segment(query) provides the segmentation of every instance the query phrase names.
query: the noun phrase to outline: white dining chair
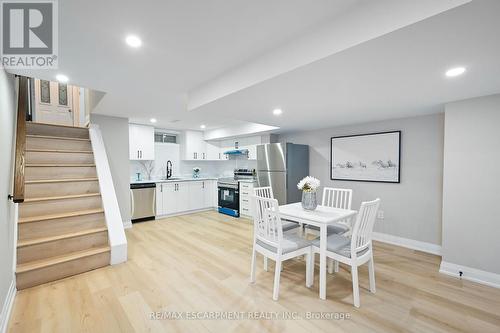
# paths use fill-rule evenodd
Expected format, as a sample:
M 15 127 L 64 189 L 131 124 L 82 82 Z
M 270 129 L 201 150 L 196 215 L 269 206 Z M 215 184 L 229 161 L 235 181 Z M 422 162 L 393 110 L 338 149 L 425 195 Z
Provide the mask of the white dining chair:
M 322 206 L 326 206 L 336 208 L 346 209 L 350 210 L 352 202 L 352 189 L 348 189 L 336 188 L 325 187 L 323 191 L 322 202 Z M 345 221 L 340 221 L 335 225 L 331 225 L 327 226 L 327 235 L 336 234 L 343 234 L 348 233 L 351 227 L 350 224 L 350 220 Z M 329 258 L 328 263 L 328 271 L 331 275 L 335 269 L 335 273 L 339 271 L 339 263 Z M 315 226 L 306 225 L 305 230 L 306 234 L 309 233 L 313 233 L 319 237 L 319 228 Z
M 372 201 L 362 203 L 352 230 L 351 237 L 335 234 L 329 235 L 327 241 L 327 257 L 350 266 L 351 270 L 353 289 L 353 302 L 355 307 L 360 307 L 358 273 L 358 267 L 368 262 L 369 279 L 370 289 L 372 293 L 376 292 L 372 242 L 372 236 L 373 228 L 380 202 L 380 198 Z M 313 254 L 312 259 L 314 263 L 314 254 L 320 252 L 320 247 L 319 237 L 313 241 L 312 250 Z M 312 265 L 310 272 L 311 276 L 308 280 L 313 281 L 314 275 L 314 265 Z
M 269 198 L 275 199 L 274 198 L 274 196 L 273 191 L 271 186 L 268 186 L 264 187 L 254 187 L 254 195 L 258 197 Z M 294 229 L 299 227 L 300 226 L 298 223 L 287 221 L 283 221 L 282 219 L 282 227 L 284 232 L 286 232 Z M 268 262 L 267 257 L 264 257 L 264 270 L 268 272 Z
M 279 205 L 276 199 L 253 196 L 252 200 L 254 223 L 254 230 L 253 247 L 251 265 L 251 272 L 250 281 L 254 284 L 256 273 L 256 254 L 257 252 L 268 258 L 275 260 L 276 265 L 275 272 L 273 294 L 273 299 L 278 301 L 279 293 L 279 287 L 282 262 L 292 258 L 304 255 L 306 256 L 306 286 L 310 287 L 312 283 L 310 279 L 313 275 L 310 272 L 312 265 L 311 241 L 305 239 L 294 233 L 284 233 L 282 227 L 282 223 L 279 212 Z

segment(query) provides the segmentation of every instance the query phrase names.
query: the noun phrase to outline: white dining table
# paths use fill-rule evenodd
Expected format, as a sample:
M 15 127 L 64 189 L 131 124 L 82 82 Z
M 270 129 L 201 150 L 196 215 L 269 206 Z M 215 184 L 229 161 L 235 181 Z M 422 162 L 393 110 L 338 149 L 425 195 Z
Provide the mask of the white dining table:
M 319 206 L 313 211 L 304 210 L 300 202 L 279 206 L 280 216 L 284 219 L 304 224 L 307 224 L 319 227 L 320 231 L 320 272 L 319 281 L 320 285 L 319 290 L 319 295 L 322 300 L 326 299 L 326 271 L 327 231 L 327 226 L 336 224 L 340 221 L 346 221 L 356 215 L 357 211 L 330 207 L 326 206 Z

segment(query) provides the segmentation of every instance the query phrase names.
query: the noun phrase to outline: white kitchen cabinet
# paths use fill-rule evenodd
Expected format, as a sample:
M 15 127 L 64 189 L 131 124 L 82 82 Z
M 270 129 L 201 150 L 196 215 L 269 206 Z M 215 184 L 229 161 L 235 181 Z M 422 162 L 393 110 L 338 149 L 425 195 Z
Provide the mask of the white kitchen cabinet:
M 216 180 L 194 180 L 193 181 L 171 182 L 158 183 L 156 190 L 156 216 L 179 214 L 186 212 L 216 207 L 214 200 L 217 196 Z
M 207 160 L 221 160 L 225 159 L 224 155 L 221 151 L 221 150 L 220 146 L 218 142 L 206 142 L 206 152 Z
M 217 186 L 217 182 L 213 180 L 207 180 L 209 181 L 205 181 L 204 188 L 204 207 L 206 207 L 213 208 L 218 206 L 218 197 Z
M 251 197 L 253 194 L 254 183 L 252 182 L 240 182 L 240 186 L 239 184 L 240 190 L 239 194 L 240 196 L 240 215 L 248 217 L 252 217 Z
M 205 196 L 204 189 L 205 182 L 201 181 L 194 181 L 189 183 L 189 210 L 198 210 L 204 208 L 205 201 L 204 196 Z
M 203 137 L 203 132 L 197 131 L 184 131 L 183 136 L 182 142 L 183 150 L 183 160 L 207 160 L 207 150 L 206 143 Z
M 155 151 L 154 140 L 154 127 L 142 125 L 130 124 L 129 127 L 129 160 L 154 160 L 155 156 L 154 151 Z

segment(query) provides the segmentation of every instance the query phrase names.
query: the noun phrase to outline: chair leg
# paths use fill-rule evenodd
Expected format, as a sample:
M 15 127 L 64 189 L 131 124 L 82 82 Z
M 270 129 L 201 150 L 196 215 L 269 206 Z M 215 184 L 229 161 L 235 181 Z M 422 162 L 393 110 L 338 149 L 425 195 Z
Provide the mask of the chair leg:
M 374 293 L 376 292 L 375 275 L 374 265 L 373 254 L 368 264 L 369 277 L 370 289 L 371 292 Z
M 314 283 L 314 278 L 315 260 L 315 252 L 311 251 L 311 254 L 309 258 L 310 264 L 309 262 L 310 267 L 309 271 L 310 275 L 309 279 L 310 283 L 310 287 L 312 287 Z
M 268 258 L 264 256 L 264 271 L 266 271 L 267 273 L 268 269 Z
M 328 258 L 327 260 L 328 264 L 328 272 L 329 274 L 333 274 L 333 272 L 334 260 L 332 258 Z
M 252 254 L 251 265 L 251 269 L 250 282 L 253 283 L 255 282 L 256 268 L 256 253 L 255 249 L 253 249 Z
M 338 273 L 339 271 L 339 263 L 340 262 L 336 261 L 334 263 L 334 272 Z
M 305 254 L 306 264 L 306 287 L 310 288 L 312 286 L 311 279 L 311 258 L 313 255 L 311 251 L 306 255 Z
M 277 301 L 279 296 L 279 286 L 280 282 L 281 264 L 282 266 L 281 258 L 277 257 L 276 260 L 275 276 L 274 281 L 273 300 Z
M 358 272 L 358 267 L 356 266 L 351 266 L 351 270 L 353 289 L 353 300 L 354 306 L 359 308 L 360 306 L 359 291 Z

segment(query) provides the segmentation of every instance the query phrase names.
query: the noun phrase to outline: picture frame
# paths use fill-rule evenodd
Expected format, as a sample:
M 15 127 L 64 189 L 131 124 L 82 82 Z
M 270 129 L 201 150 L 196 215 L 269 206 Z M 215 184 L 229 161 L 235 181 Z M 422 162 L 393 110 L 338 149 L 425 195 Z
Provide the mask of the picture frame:
M 331 137 L 330 148 L 330 180 L 341 181 L 377 182 L 384 183 L 401 183 L 401 130 L 382 132 Z

